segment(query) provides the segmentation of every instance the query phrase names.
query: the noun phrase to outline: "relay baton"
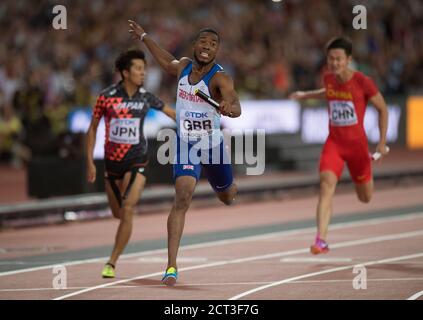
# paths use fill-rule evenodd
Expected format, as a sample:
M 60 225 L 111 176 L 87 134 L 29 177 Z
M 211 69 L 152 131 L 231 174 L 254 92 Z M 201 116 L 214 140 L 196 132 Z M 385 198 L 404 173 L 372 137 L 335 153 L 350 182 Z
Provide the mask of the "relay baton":
M 212 98 L 202 91 L 198 89 L 196 90 L 195 91 L 195 95 L 199 97 L 204 100 L 204 101 L 208 103 L 215 108 L 219 110 L 219 103 L 212 99 Z
M 376 152 L 372 154 L 372 160 L 376 161 L 383 155 L 379 152 Z M 385 150 L 388 153 L 390 150 L 391 149 L 387 146 L 386 145 Z

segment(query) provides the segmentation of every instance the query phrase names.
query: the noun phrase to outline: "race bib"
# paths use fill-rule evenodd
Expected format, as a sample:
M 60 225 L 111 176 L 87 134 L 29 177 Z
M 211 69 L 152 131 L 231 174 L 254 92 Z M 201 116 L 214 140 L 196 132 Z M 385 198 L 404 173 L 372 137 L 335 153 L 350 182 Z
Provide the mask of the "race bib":
M 214 122 L 212 113 L 206 112 L 198 112 L 192 111 L 182 110 L 179 117 L 180 125 L 180 137 L 190 140 L 197 140 L 202 138 L 207 137 L 213 134 Z
M 350 126 L 354 125 L 358 123 L 358 121 L 353 102 L 351 101 L 343 101 L 337 100 L 339 101 L 329 101 L 329 116 L 331 125 L 336 126 Z
M 120 144 L 129 144 L 134 145 L 139 143 L 140 133 L 140 118 L 128 119 L 115 119 L 115 118 L 110 121 L 110 125 L 109 138 L 112 142 Z

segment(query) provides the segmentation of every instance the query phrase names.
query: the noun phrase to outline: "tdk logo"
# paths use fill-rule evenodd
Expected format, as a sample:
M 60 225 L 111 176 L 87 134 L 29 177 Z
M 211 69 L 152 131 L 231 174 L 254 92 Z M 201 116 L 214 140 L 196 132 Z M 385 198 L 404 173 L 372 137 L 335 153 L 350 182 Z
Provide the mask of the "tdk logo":
M 186 117 L 194 118 L 199 119 L 203 118 L 207 118 L 207 112 L 203 113 L 197 112 L 193 112 L 187 111 L 185 114 Z

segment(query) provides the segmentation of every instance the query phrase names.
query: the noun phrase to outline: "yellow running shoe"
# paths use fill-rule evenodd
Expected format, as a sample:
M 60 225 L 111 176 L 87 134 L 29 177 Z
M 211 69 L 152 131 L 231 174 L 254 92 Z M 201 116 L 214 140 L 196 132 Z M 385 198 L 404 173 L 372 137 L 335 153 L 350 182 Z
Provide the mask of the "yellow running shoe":
M 115 278 L 115 266 L 109 263 L 106 263 L 103 269 L 102 273 L 102 277 L 105 278 Z
M 177 272 L 176 268 L 172 267 L 169 267 L 166 271 L 162 279 L 162 283 L 168 286 L 174 286 L 177 280 Z

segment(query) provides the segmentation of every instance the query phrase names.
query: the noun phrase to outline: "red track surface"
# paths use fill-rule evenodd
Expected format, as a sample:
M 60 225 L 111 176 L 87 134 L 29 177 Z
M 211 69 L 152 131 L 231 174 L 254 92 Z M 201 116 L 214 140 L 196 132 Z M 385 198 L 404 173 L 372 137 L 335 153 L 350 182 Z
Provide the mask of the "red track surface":
M 177 285 L 171 289 L 160 284 L 161 275 L 166 264 L 166 250 L 158 250 L 122 258 L 117 265 L 117 279 L 105 280 L 99 277 L 104 260 L 67 266 L 67 289 L 56 290 L 52 288 L 53 266 L 40 270 L 5 275 L 0 273 L 0 299 L 52 299 L 56 298 L 77 299 L 221 299 L 237 298 L 244 299 L 406 299 L 423 290 L 423 212 L 386 218 L 382 217 L 334 226 L 329 232 L 330 253 L 322 256 L 312 256 L 307 252 L 314 236 L 314 228 L 301 229 L 284 232 L 182 248 L 179 257 L 180 278 Z M 189 235 L 306 220 L 314 217 L 316 195 L 307 198 L 244 204 L 228 207 L 219 204 L 209 209 L 191 209 L 188 214 L 185 235 Z M 0 237 L 0 247 L 8 250 L 0 254 L 0 259 L 16 259 L 43 254 L 47 256 L 50 252 L 34 251 L 38 248 L 49 248 L 54 252 L 65 252 L 105 245 L 112 245 L 117 220 L 109 220 L 1 232 Z M 365 214 L 370 212 L 423 205 L 423 186 L 403 186 L 377 191 L 371 203 L 367 205 L 359 203 L 354 193 L 337 194 L 334 205 L 335 216 L 340 217 L 350 213 Z M 140 216 L 135 219 L 133 241 L 166 238 L 166 212 Z M 367 273 L 367 289 L 357 290 L 353 288 L 353 279 L 358 275 L 353 272 L 354 265 L 365 264 Z

